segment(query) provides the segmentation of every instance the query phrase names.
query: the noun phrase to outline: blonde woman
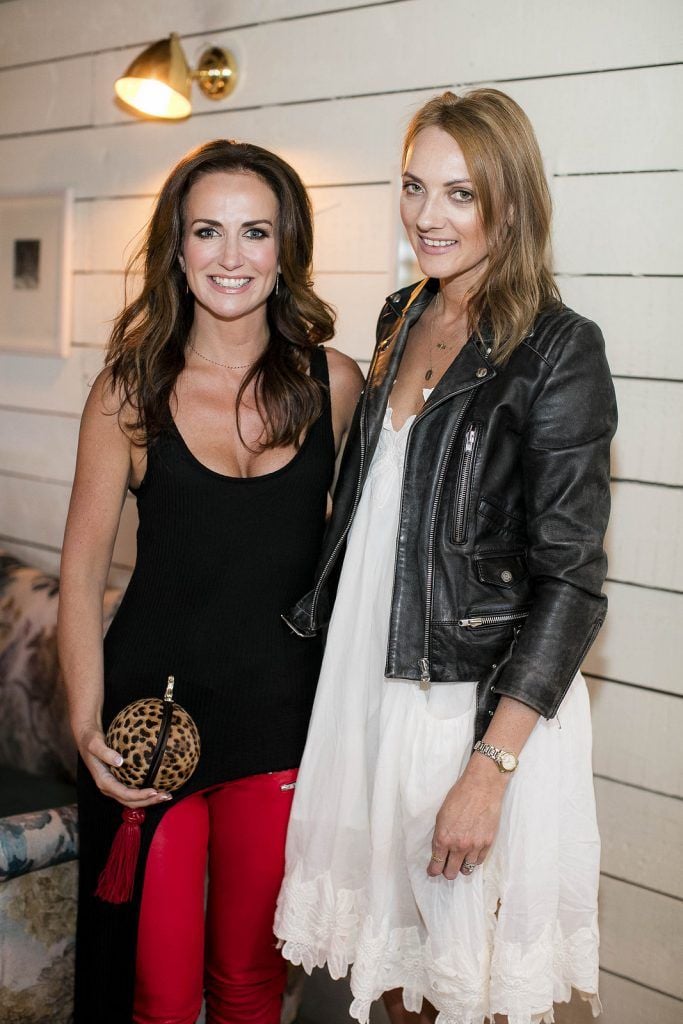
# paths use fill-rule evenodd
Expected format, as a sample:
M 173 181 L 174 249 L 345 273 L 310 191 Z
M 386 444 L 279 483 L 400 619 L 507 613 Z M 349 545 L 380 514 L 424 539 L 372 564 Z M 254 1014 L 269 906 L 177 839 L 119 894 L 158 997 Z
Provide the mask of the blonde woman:
M 350 434 L 316 585 L 285 617 L 303 639 L 329 624 L 326 651 L 289 829 L 285 881 L 280 894 L 275 927 L 287 957 L 310 968 L 326 963 L 335 977 L 353 963 L 351 1016 L 366 1023 L 371 1002 L 383 995 L 392 1024 L 412 1022 L 536 1024 L 553 1020 L 553 1002 L 568 1001 L 575 987 L 599 1013 L 597 902 L 599 849 L 591 771 L 591 734 L 588 694 L 578 669 L 605 616 L 603 538 L 609 511 L 609 446 L 617 423 L 614 395 L 600 330 L 562 304 L 549 266 L 550 200 L 537 142 L 525 113 L 506 95 L 487 88 L 460 98 L 449 92 L 430 101 L 413 117 L 404 142 L 401 217 L 426 279 L 389 297 L 380 315 L 374 358 Z

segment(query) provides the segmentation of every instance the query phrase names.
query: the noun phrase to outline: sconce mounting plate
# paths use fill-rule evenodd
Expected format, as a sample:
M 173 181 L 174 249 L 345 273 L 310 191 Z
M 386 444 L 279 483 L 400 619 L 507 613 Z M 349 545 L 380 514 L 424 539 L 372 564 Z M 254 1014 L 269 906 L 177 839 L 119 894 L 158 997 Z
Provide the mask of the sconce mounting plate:
M 199 87 L 206 96 L 214 100 L 220 100 L 231 94 L 237 82 L 237 65 L 232 53 L 219 47 L 211 47 L 201 55 L 197 69 L 192 76 L 197 79 Z

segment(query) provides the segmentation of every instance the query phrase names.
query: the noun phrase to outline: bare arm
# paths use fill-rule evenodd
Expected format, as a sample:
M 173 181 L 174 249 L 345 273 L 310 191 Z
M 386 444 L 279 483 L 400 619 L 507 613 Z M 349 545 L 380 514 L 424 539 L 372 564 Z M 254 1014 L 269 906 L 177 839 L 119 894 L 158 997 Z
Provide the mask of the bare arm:
M 357 363 L 350 357 L 334 349 L 326 348 L 329 369 L 333 427 L 337 457 L 342 454 L 343 447 L 364 382 L 363 375 Z
M 449 879 L 455 878 L 465 862 L 469 864 L 481 864 L 485 858 L 497 832 L 504 793 L 511 776 L 500 772 L 497 766 L 490 758 L 474 752 L 461 776 L 448 793 L 437 815 L 432 847 L 433 857 L 428 866 L 428 874 L 435 875 L 442 873 Z M 534 709 L 510 697 L 502 696 L 484 738 L 485 742 L 519 755 L 537 722 L 540 716 Z
M 103 371 L 93 386 L 82 417 L 76 471 L 67 521 L 62 555 L 58 631 L 59 657 L 65 680 L 72 729 L 80 754 L 102 792 L 129 806 L 144 806 L 160 799 L 153 790 L 136 791 L 115 781 L 107 766 L 120 763 L 120 755 L 106 746 L 102 729 L 103 677 L 103 598 L 121 512 L 131 473 L 131 442 L 119 425 L 118 401 L 111 391 L 108 373 Z
M 335 485 L 345 444 L 359 397 L 364 383 L 363 375 L 357 363 L 348 356 L 334 349 L 326 348 L 330 380 L 330 390 L 336 458 Z M 328 515 L 331 510 L 331 502 L 329 502 Z

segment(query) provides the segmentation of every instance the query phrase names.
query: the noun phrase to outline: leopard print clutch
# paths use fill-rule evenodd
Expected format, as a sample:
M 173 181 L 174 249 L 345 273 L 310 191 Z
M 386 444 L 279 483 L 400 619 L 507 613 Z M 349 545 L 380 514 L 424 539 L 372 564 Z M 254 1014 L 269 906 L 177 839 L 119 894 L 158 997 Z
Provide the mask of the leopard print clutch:
M 180 788 L 192 775 L 198 762 L 201 748 L 199 734 L 195 723 L 187 711 L 173 700 L 174 676 L 169 676 L 164 698 L 144 698 L 129 704 L 116 715 L 108 729 L 106 739 L 107 745 L 124 757 L 121 767 L 111 767 L 112 774 L 123 784 L 140 789 L 152 786 L 163 792 L 172 792 Z

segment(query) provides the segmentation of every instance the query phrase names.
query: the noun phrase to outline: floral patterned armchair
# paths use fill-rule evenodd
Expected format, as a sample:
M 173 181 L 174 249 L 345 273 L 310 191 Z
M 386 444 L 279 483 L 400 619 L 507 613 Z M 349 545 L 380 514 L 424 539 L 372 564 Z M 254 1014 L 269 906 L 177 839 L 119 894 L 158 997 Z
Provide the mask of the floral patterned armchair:
M 57 660 L 56 628 L 59 582 L 0 550 L 0 1002 L 3 1024 L 37 1024 L 49 1020 L 55 1024 L 72 1020 L 73 949 L 75 928 L 78 836 L 74 784 L 76 760 Z M 121 594 L 113 589 L 106 594 L 105 619 L 110 620 Z

